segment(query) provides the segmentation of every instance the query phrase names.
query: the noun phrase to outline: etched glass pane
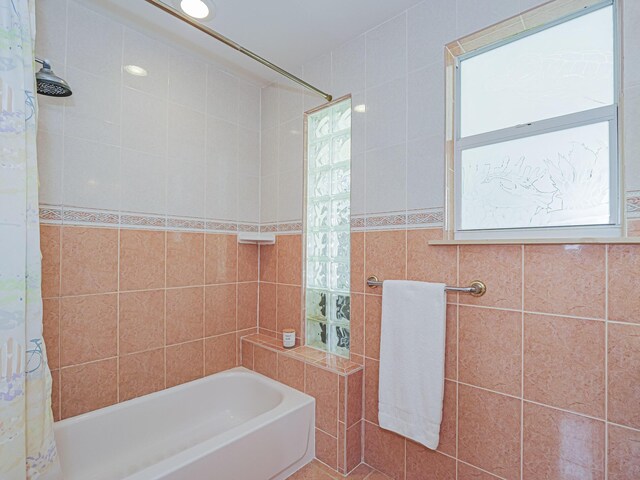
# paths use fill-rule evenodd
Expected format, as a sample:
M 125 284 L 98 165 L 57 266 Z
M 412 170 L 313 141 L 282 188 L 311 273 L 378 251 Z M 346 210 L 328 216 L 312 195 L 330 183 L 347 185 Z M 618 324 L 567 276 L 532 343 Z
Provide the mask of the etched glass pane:
M 603 122 L 466 150 L 461 153 L 461 203 L 460 230 L 589 225 L 610 224 L 609 122 Z
M 308 345 L 343 356 L 349 356 L 350 286 L 350 197 L 351 175 L 350 169 L 351 151 L 351 101 L 347 100 L 307 116 L 307 149 L 308 163 L 306 177 L 306 190 L 307 194 L 306 213 L 307 256 L 306 261 L 306 339 Z
M 464 137 L 610 105 L 614 103 L 614 60 L 613 7 L 609 6 L 584 15 L 469 58 L 460 61 L 461 136 Z

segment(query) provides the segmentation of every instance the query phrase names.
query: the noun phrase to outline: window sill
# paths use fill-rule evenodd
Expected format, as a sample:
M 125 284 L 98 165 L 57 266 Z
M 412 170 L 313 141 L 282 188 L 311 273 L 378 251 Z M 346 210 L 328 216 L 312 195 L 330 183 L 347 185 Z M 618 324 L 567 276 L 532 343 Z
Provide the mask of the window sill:
M 496 245 L 549 244 L 640 244 L 640 237 L 617 237 L 613 238 L 560 238 L 518 239 L 476 239 L 454 240 L 433 240 L 429 241 L 429 245 L 440 246 L 465 245 Z

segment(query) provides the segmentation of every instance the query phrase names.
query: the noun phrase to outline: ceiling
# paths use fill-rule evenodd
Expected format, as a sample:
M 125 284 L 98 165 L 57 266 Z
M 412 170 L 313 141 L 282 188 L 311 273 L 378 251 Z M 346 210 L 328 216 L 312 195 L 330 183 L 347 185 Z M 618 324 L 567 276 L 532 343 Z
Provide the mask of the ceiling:
M 215 18 L 207 21 L 206 25 L 265 58 L 295 74 L 299 74 L 299 66 L 340 45 L 421 1 L 416 0 L 276 0 L 212 0 L 216 8 Z M 273 80 L 277 74 L 148 3 L 144 0 L 85 0 L 84 4 L 116 17 L 138 29 L 154 31 L 173 41 L 181 42 L 194 51 L 221 63 L 227 68 L 249 77 L 255 82 L 263 84 Z M 162 0 L 168 4 L 179 5 L 179 0 Z

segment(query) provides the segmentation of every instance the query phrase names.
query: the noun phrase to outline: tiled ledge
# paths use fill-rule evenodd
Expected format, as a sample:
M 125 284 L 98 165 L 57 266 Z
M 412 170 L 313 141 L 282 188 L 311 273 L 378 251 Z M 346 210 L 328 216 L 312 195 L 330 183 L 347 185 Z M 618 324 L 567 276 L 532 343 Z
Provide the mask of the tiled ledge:
M 342 357 L 331 354 L 312 348 L 305 346 L 300 346 L 289 349 L 283 347 L 280 340 L 268 336 L 263 334 L 252 334 L 242 338 L 242 340 L 262 347 L 304 362 L 305 363 L 342 375 L 349 375 L 361 370 L 363 370 L 363 366 Z

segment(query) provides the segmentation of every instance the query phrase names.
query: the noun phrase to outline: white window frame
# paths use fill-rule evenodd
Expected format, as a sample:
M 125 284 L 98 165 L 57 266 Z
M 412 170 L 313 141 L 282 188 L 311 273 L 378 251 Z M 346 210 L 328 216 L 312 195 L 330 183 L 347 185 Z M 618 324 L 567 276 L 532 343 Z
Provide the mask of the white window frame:
M 620 52 L 618 5 L 617 0 L 605 0 L 588 8 L 473 51 L 455 57 L 455 79 L 454 100 L 455 104 L 453 168 L 453 186 L 454 198 L 453 207 L 454 239 L 459 240 L 578 238 L 613 238 L 622 236 L 622 187 L 619 148 Z M 536 227 L 526 228 L 518 227 L 498 229 L 460 230 L 462 201 L 461 179 L 462 175 L 461 162 L 463 150 L 559 131 L 571 128 L 605 122 L 609 122 L 610 223 L 605 225 L 591 225 Z M 612 105 L 551 118 L 461 138 L 461 72 L 460 63 L 465 60 L 590 13 L 609 6 L 613 6 L 614 64 L 614 96 Z

